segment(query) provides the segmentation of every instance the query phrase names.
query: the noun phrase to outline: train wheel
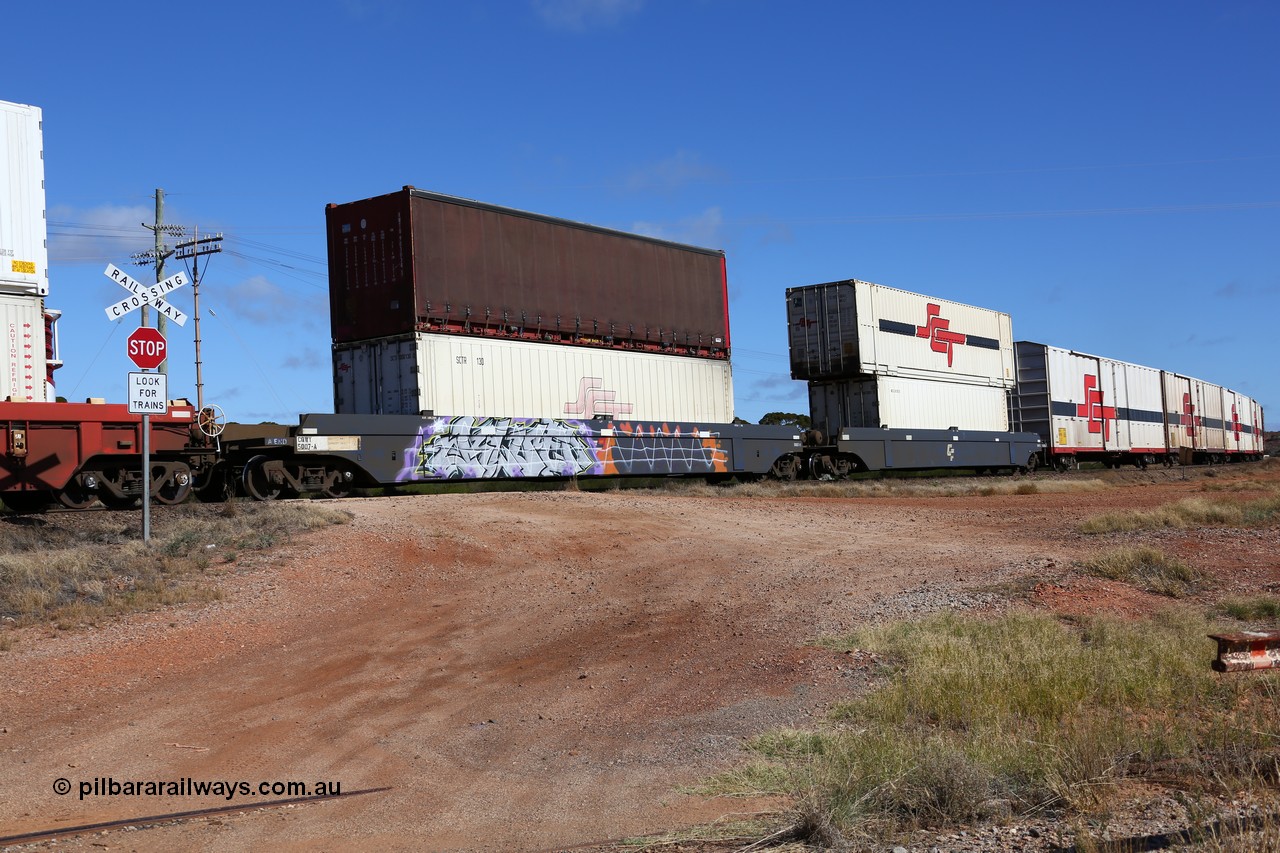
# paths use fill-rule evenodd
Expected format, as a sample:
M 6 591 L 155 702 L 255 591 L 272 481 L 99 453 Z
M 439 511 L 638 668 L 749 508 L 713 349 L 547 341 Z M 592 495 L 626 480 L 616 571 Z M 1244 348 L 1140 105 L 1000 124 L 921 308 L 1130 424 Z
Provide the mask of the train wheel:
M 43 512 L 52 503 L 52 498 L 48 493 L 33 491 L 16 491 L 3 493 L 3 501 L 10 510 L 16 513 L 32 513 Z
M 166 505 L 178 505 L 188 498 L 192 490 L 190 469 L 183 464 L 175 468 L 171 476 L 166 479 L 154 493 L 154 499 L 159 503 Z
M 770 475 L 775 479 L 786 482 L 791 482 L 797 480 L 797 467 L 796 460 L 791 456 L 782 457 L 775 461 L 770 471 Z
M 331 469 L 326 472 L 325 486 L 320 491 L 325 497 L 337 499 L 349 496 L 352 491 L 352 479 L 348 472 L 338 469 Z
M 69 509 L 78 510 L 86 509 L 96 501 L 97 497 L 93 492 L 86 489 L 76 478 L 72 480 L 65 488 L 55 493 L 56 498 L 61 505 Z
M 272 482 L 264 466 L 272 460 L 265 456 L 255 456 L 245 464 L 242 474 L 241 481 L 247 494 L 256 500 L 263 501 L 275 500 L 281 493 L 283 489 L 282 485 Z

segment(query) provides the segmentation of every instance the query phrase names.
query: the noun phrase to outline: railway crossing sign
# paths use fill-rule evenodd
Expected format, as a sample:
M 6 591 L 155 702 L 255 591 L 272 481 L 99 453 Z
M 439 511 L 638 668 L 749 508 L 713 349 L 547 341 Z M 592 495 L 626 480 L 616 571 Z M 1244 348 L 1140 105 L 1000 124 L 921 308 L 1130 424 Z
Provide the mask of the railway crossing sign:
M 167 414 L 167 374 L 144 372 L 129 372 L 128 377 L 128 410 L 129 414 L 162 415 Z
M 109 320 L 116 320 L 145 305 L 150 305 L 156 308 L 157 312 L 181 326 L 185 325 L 188 315 L 166 301 L 162 297 L 188 283 L 188 278 L 184 272 L 180 272 L 152 285 L 143 285 L 120 270 L 112 264 L 108 264 L 104 272 L 107 277 L 129 292 L 130 296 L 108 306 L 104 310 Z
M 167 342 L 157 329 L 149 327 L 139 327 L 132 332 L 127 339 L 127 354 L 137 367 L 143 370 L 148 370 L 158 367 L 167 358 Z M 131 379 L 130 387 L 132 391 L 133 384 Z

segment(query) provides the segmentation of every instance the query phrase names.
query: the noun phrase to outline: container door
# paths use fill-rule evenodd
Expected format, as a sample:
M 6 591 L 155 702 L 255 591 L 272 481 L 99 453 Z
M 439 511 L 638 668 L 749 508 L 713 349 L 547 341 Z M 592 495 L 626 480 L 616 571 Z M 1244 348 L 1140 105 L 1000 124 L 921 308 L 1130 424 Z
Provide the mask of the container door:
M 1125 364 L 1107 359 L 1099 359 L 1098 364 L 1099 405 L 1104 413 L 1107 408 L 1115 414 L 1109 422 L 1104 418 L 1102 424 L 1104 447 L 1110 451 L 1128 452 L 1133 448 L 1132 424 L 1128 417 L 1129 404 L 1128 379 Z
M 1184 449 L 1191 451 L 1194 447 L 1194 428 L 1192 420 L 1192 407 L 1191 386 L 1188 378 L 1171 373 L 1162 373 L 1164 424 L 1166 452 L 1180 455 Z
M 1115 416 L 1114 406 L 1105 405 L 1099 383 L 1099 358 L 1048 347 L 1052 414 L 1053 418 L 1052 440 L 1056 452 L 1073 454 L 1099 452 L 1106 448 L 1105 439 L 1114 426 Z

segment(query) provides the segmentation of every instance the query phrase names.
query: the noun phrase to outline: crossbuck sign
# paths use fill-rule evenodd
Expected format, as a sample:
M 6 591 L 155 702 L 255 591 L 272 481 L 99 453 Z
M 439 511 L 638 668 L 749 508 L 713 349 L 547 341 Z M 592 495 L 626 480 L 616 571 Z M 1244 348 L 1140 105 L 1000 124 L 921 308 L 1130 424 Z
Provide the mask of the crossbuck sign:
M 105 312 L 109 320 L 116 320 L 141 307 L 149 305 L 155 308 L 159 314 L 172 320 L 180 326 L 184 326 L 187 319 L 187 315 L 166 301 L 162 297 L 188 283 L 186 273 L 180 272 L 152 285 L 142 285 L 112 264 L 108 264 L 104 272 L 107 277 L 132 294 L 123 299 L 106 307 Z

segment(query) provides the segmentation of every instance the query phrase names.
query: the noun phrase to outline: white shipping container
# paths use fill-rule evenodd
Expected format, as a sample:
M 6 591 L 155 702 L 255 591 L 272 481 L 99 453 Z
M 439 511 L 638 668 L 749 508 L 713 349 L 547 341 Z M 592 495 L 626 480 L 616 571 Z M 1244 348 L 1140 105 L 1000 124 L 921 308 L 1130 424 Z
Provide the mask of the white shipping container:
M 42 110 L 37 107 L 0 101 L 0 291 L 24 293 L 40 296 L 48 294 L 47 244 L 42 133 Z
M 1190 382 L 1194 411 L 1193 418 L 1196 436 L 1196 450 L 1214 453 L 1222 453 L 1228 449 L 1226 422 L 1224 415 L 1224 390 L 1221 386 L 1192 378 Z
M 1265 452 L 1265 424 L 1263 408 L 1256 400 L 1251 401 L 1254 442 L 1254 452 L 1261 454 Z
M 417 333 L 363 342 L 336 344 L 333 353 L 336 414 L 419 414 L 425 412 L 453 416 L 584 418 L 602 415 L 628 420 L 730 423 L 733 419 L 732 373 L 728 361 L 531 342 L 425 333 Z
M 894 376 L 1011 388 L 1016 380 L 1011 319 L 1008 314 L 856 280 L 787 289 L 790 354 L 793 379 L 817 380 L 874 376 Z
M 46 357 L 44 312 L 42 300 L 37 296 L 0 294 L 0 333 L 2 337 L 3 352 L 0 356 L 0 399 L 46 401 Z
M 1019 387 L 1016 399 L 1017 427 L 1041 434 L 1054 453 L 1076 455 L 1127 452 L 1158 455 L 1165 453 L 1165 402 L 1170 389 L 1159 370 L 1031 342 L 1017 342 Z
M 1115 416 L 1113 424 L 1114 435 L 1107 449 L 1157 455 L 1165 453 L 1163 390 L 1161 370 L 1100 357 L 1098 360 L 1103 397 L 1114 408 Z
M 1247 396 L 1229 389 L 1224 389 L 1225 423 L 1227 449 L 1229 453 L 1254 453 L 1254 444 L 1251 425 L 1252 401 Z
M 813 427 L 833 436 L 845 428 L 955 429 L 1005 432 L 1009 429 L 1007 391 L 1003 388 L 911 378 L 880 376 L 809 383 L 810 409 Z
M 1162 376 L 1164 400 L 1166 445 L 1170 453 L 1174 453 L 1183 456 L 1183 451 L 1193 451 L 1196 446 L 1196 433 L 1194 419 L 1194 405 L 1190 378 L 1165 371 Z

